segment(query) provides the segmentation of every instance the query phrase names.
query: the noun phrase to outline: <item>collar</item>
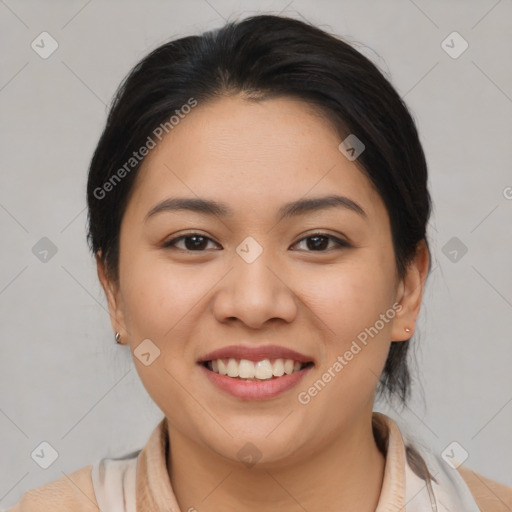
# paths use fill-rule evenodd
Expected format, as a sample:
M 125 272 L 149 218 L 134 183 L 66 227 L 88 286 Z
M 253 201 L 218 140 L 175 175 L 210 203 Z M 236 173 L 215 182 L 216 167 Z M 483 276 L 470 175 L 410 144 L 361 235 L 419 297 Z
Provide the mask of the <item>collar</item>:
M 397 425 L 392 419 L 381 413 L 374 412 L 372 418 L 373 431 L 378 446 L 386 458 L 382 487 L 376 512 L 438 512 L 446 512 L 455 511 L 476 512 L 480 511 L 461 475 L 438 455 L 409 441 L 405 442 Z M 130 512 L 151 510 L 157 512 L 180 512 L 169 478 L 167 467 L 168 452 L 169 448 L 167 420 L 165 416 L 155 428 L 143 449 L 117 459 L 100 459 L 93 466 L 91 475 L 98 506 L 103 510 Z M 423 476 L 428 473 L 434 477 L 432 482 Z

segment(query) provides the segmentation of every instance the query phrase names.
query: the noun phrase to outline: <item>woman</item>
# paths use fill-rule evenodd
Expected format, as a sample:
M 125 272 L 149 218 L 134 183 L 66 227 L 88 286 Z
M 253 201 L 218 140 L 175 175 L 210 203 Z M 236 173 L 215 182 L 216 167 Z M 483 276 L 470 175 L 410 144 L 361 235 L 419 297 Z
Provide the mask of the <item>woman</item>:
M 89 241 L 108 302 L 116 342 L 129 345 L 142 384 L 165 415 L 143 449 L 119 459 L 102 459 L 67 476 L 26 493 L 12 511 L 48 510 L 159 511 L 291 510 L 424 511 L 497 511 L 512 507 L 512 489 L 477 474 L 460 464 L 456 451 L 447 460 L 405 441 L 393 419 L 373 411 L 376 392 L 406 402 L 410 390 L 406 356 L 419 312 L 431 261 L 425 232 L 431 208 L 425 159 L 413 120 L 395 90 L 371 62 L 341 40 L 301 21 L 263 14 L 199 36 L 182 38 L 157 48 L 134 68 L 119 90 L 91 163 L 88 182 Z

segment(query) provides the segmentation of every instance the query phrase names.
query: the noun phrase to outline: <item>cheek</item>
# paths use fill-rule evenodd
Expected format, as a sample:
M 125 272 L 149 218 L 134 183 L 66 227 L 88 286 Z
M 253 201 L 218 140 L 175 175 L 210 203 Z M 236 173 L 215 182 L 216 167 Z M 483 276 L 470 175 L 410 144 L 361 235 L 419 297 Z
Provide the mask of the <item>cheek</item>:
M 379 320 L 381 314 L 385 314 L 393 304 L 394 290 L 394 285 L 389 276 L 393 276 L 393 266 L 384 262 L 380 263 L 368 250 L 368 254 L 361 252 L 339 265 L 320 269 L 314 273 L 303 274 L 301 281 L 308 304 L 322 321 L 326 332 L 330 334 L 333 345 L 340 349 L 348 342 L 357 337 L 359 333 L 372 326 Z M 386 322 L 383 327 L 379 321 L 378 328 L 386 333 L 391 330 L 391 322 Z
M 179 266 L 173 265 L 163 257 L 152 255 L 148 253 L 132 260 L 124 269 L 125 274 L 122 278 L 126 284 L 123 294 L 125 306 L 125 320 L 130 323 L 129 329 L 140 335 L 148 337 L 152 336 L 163 342 L 172 339 L 178 341 L 177 332 L 181 332 L 188 322 L 188 318 L 193 316 L 194 307 L 200 307 L 201 299 L 205 299 L 208 291 L 214 283 L 213 277 L 209 273 L 199 272 L 192 266 Z
M 302 281 L 309 294 L 309 304 L 315 315 L 322 320 L 319 324 L 324 334 L 324 340 L 319 367 L 313 378 L 301 387 L 306 394 L 304 401 L 309 399 L 329 417 L 331 413 L 324 410 L 334 403 L 342 402 L 349 408 L 364 404 L 372 398 L 389 350 L 391 338 L 392 321 L 395 315 L 394 302 L 393 262 L 391 258 L 383 258 L 370 251 L 358 251 L 357 255 L 328 271 L 324 268 L 317 273 Z M 332 414 L 334 418 L 340 413 L 333 410 Z
M 191 345 L 189 341 L 197 325 L 202 300 L 207 300 L 207 294 L 214 284 L 216 280 L 212 273 L 200 273 L 190 267 L 172 265 L 169 261 L 148 253 L 132 257 L 122 268 L 123 296 L 125 321 L 130 335 L 130 345 L 135 366 L 141 381 L 148 393 L 157 405 L 168 417 L 175 418 L 180 416 L 180 411 L 187 410 L 187 402 L 191 397 L 183 391 L 183 384 L 190 379 L 191 369 L 195 364 Z M 148 366 L 138 356 L 142 351 L 142 340 L 150 339 L 158 349 L 151 346 L 152 354 L 158 354 Z
M 208 303 L 211 294 L 225 270 L 216 270 L 205 268 L 199 272 L 196 265 L 174 265 L 163 255 L 148 252 L 133 258 L 125 270 L 125 319 L 132 339 L 131 346 L 134 361 L 141 380 L 150 395 L 160 407 L 170 407 L 174 409 L 185 406 L 181 399 L 187 400 L 187 395 L 182 393 L 179 383 L 190 381 L 195 369 L 197 353 L 197 345 L 190 342 L 199 339 L 207 339 L 211 332 L 201 332 Z M 149 339 L 157 346 L 158 358 L 147 368 L 137 360 L 137 347 L 144 339 Z M 169 405 L 169 389 L 173 389 L 174 401 Z M 207 318 L 206 324 L 212 325 Z

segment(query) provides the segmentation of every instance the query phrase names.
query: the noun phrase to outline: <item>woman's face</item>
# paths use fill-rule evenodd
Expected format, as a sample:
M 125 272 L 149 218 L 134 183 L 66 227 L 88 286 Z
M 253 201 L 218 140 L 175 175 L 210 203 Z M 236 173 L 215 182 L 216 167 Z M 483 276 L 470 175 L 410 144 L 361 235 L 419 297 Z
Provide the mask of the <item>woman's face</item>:
M 415 326 L 404 283 L 397 276 L 388 215 L 382 200 L 358 167 L 338 149 L 341 140 L 329 123 L 298 100 L 282 98 L 249 103 L 239 95 L 196 106 L 145 158 L 122 222 L 120 240 L 119 287 L 108 297 L 114 326 L 130 344 L 135 366 L 147 391 L 169 420 L 170 428 L 199 446 L 236 461 L 247 455 L 269 463 L 305 457 L 341 434 L 369 422 L 375 391 L 391 342 L 410 338 L 403 328 Z M 162 208 L 151 214 L 156 206 L 171 199 L 215 202 L 216 208 Z M 207 359 L 218 372 L 223 360 L 230 375 L 255 375 L 263 378 L 248 381 L 221 375 L 205 367 Z M 295 373 L 266 378 L 290 369 L 287 359 L 311 364 Z M 323 198 L 336 196 L 346 198 L 324 204 Z

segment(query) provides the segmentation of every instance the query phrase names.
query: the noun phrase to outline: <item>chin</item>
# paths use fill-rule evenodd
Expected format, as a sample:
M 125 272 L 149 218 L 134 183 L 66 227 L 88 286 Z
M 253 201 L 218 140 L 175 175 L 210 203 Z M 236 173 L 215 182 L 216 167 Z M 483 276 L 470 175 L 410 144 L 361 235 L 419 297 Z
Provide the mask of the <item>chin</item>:
M 216 429 L 214 434 L 211 429 L 201 434 L 203 443 L 207 445 L 210 450 L 223 457 L 233 462 L 241 464 L 249 468 L 256 465 L 261 469 L 285 465 L 304 454 L 303 447 L 307 440 L 303 439 L 304 431 L 304 425 L 293 428 L 284 425 L 288 420 L 283 421 L 284 416 L 280 414 L 276 421 L 274 417 L 259 421 L 255 418 L 247 422 L 247 417 L 238 421 L 232 420 L 224 427 L 233 437 L 229 436 L 222 428 Z M 310 443 L 314 444 L 313 438 Z

